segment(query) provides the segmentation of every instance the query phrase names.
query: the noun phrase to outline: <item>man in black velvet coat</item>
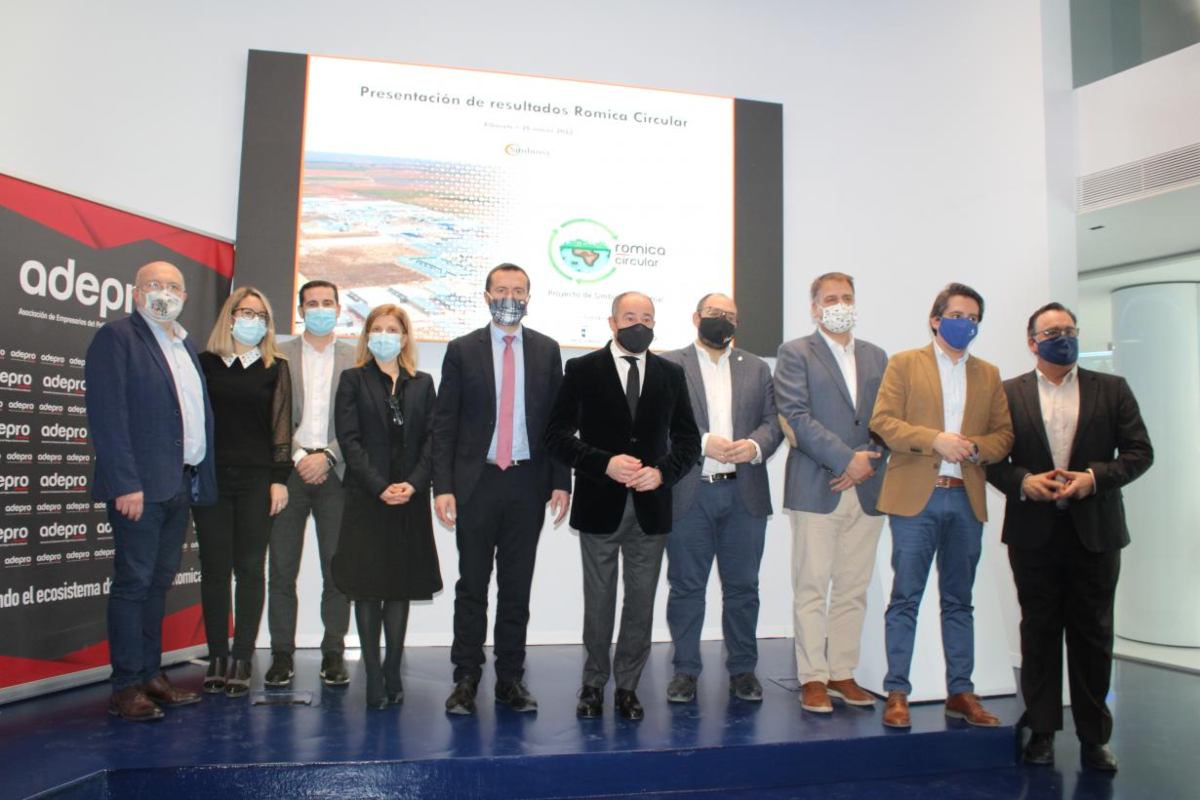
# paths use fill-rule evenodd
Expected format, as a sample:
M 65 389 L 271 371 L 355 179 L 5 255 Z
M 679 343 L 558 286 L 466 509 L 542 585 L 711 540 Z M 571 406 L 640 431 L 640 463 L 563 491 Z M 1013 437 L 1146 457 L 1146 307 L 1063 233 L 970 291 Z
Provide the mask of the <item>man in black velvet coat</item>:
M 672 530 L 672 487 L 700 458 L 700 438 L 690 405 L 684 369 L 647 351 L 653 337 L 654 306 L 649 296 L 629 291 L 614 298 L 609 324 L 615 338 L 603 348 L 568 362 L 547 430 L 546 445 L 553 457 L 575 469 L 575 493 L 570 525 L 580 531 L 584 584 L 584 642 L 587 652 L 577 713 L 583 719 L 600 715 L 604 688 L 612 671 L 616 678 L 615 707 L 626 719 L 641 719 L 644 713 L 635 691 L 650 650 L 653 606 L 667 534 Z M 624 592 L 621 627 L 614 659 L 609 658 L 614 624 L 618 555 L 623 558 Z

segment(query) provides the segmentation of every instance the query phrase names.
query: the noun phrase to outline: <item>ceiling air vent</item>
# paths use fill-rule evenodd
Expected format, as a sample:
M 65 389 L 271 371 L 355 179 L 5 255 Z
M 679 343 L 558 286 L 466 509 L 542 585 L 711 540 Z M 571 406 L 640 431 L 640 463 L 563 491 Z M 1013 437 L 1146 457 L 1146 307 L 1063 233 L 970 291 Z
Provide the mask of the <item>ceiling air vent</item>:
M 1116 205 L 1178 188 L 1188 184 L 1200 183 L 1200 142 L 1133 162 L 1077 178 L 1077 212 L 1082 213 Z

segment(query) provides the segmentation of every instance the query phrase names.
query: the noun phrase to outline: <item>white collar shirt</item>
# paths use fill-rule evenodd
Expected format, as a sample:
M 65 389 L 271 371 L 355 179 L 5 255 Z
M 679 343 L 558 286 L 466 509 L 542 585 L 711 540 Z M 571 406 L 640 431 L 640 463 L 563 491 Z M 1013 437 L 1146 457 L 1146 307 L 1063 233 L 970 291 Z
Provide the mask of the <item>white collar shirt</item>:
M 183 428 L 183 464 L 194 466 L 199 465 L 206 455 L 206 413 L 203 388 L 200 375 L 184 342 L 189 333 L 177 322 L 172 323 L 172 337 L 157 323 L 144 316 L 170 369 L 180 406 Z
M 823 329 L 818 326 L 817 330 L 831 351 L 847 386 L 852 406 L 857 410 L 857 375 L 855 351 L 855 341 L 852 336 L 844 347 L 830 337 Z
M 301 335 L 301 377 L 303 384 L 303 407 L 294 442 L 297 452 L 293 457 L 305 455 L 304 449 L 326 449 L 330 444 L 329 417 L 336 347 L 336 340 L 330 341 L 322 351 L 314 346 Z
M 955 364 L 938 343 L 933 343 L 939 374 L 943 401 L 944 431 L 950 433 L 961 433 L 967 387 L 966 364 L 971 355 L 965 354 Z M 942 476 L 962 479 L 962 465 L 943 461 L 938 475 Z

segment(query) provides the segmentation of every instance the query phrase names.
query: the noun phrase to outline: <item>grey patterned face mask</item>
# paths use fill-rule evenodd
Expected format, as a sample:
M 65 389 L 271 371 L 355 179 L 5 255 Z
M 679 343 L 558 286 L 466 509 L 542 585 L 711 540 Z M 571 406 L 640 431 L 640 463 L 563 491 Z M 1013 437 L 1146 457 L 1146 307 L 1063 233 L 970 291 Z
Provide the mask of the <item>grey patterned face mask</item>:
M 854 327 L 857 319 L 856 306 L 844 303 L 838 303 L 833 305 L 823 307 L 821 315 L 821 326 L 831 333 L 838 334 L 845 333 Z
M 511 326 L 520 322 L 526 314 L 528 300 L 520 300 L 509 297 L 503 298 L 492 298 L 489 302 L 489 309 L 493 319 L 498 326 Z

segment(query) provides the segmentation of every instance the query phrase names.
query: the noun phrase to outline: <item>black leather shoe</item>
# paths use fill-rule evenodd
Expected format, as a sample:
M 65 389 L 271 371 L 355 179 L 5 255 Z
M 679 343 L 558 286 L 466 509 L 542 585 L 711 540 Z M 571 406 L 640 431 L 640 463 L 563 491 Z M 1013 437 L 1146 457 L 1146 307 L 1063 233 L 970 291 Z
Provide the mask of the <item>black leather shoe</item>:
M 673 703 L 690 703 L 695 701 L 696 695 L 697 680 L 696 676 L 683 673 L 675 673 L 666 690 L 668 702 Z
M 272 663 L 264 677 L 264 685 L 271 688 L 285 687 L 290 684 L 294 675 L 294 664 L 292 655 L 283 653 L 273 654 Z
M 513 710 L 519 712 L 536 712 L 538 708 L 537 700 L 532 696 L 523 682 L 524 681 L 497 681 L 495 688 L 495 703 L 506 705 Z
M 402 688 L 398 689 L 391 689 L 387 691 L 387 703 L 390 705 L 398 705 L 403 703 L 404 696 L 404 692 Z
M 580 691 L 576 711 L 577 717 L 583 719 L 593 719 L 598 718 L 602 715 L 603 697 L 603 688 L 584 685 Z
M 1052 765 L 1054 761 L 1054 733 L 1041 733 L 1033 732 L 1022 753 L 1023 762 L 1036 765 Z
M 446 713 L 458 715 L 471 715 L 475 713 L 475 698 L 478 686 L 478 681 L 467 678 L 458 682 L 445 702 Z
M 230 662 L 225 677 L 224 691 L 227 697 L 236 698 L 246 696 L 249 692 L 249 687 L 252 670 L 252 663 L 248 660 L 235 659 Z
M 763 698 L 762 685 L 752 671 L 733 675 L 730 679 L 730 694 L 741 700 L 749 702 L 761 702 Z
M 350 677 L 345 665 L 343 655 L 339 653 L 328 653 L 323 656 L 320 672 L 320 676 L 324 684 L 331 687 L 342 687 L 348 685 Z
M 218 657 L 214 658 L 210 658 L 209 664 L 202 687 L 204 692 L 213 694 L 223 692 L 225 685 L 225 676 L 228 669 L 228 659 L 225 657 Z
M 615 690 L 614 705 L 619 715 L 624 718 L 629 720 L 636 721 L 643 719 L 644 715 L 644 709 L 639 700 L 634 690 L 628 690 L 619 689 Z
M 1118 772 L 1118 762 L 1115 756 L 1107 745 L 1093 745 L 1081 743 L 1081 763 L 1084 768 L 1106 772 Z

